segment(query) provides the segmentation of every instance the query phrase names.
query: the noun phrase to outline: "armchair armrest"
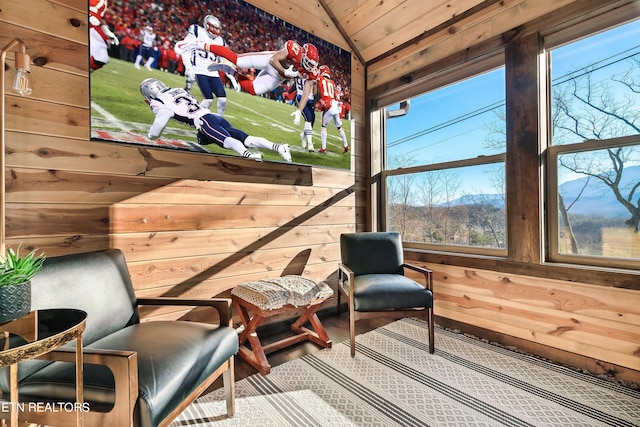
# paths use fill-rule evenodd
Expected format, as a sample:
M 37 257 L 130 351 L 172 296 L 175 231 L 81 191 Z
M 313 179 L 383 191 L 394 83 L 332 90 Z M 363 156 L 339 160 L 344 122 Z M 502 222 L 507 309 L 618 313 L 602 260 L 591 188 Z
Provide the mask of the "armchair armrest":
M 108 368 L 113 373 L 115 386 L 114 395 L 114 405 L 111 411 L 107 413 L 91 412 L 84 415 L 88 425 L 116 425 L 129 426 L 133 417 L 133 413 L 138 397 L 138 364 L 137 353 L 133 351 L 91 349 L 83 348 L 83 363 L 102 365 Z M 75 363 L 75 349 L 69 348 L 59 348 L 41 356 L 37 359 L 59 361 Z M 85 416 L 96 416 L 97 419 L 90 422 Z
M 107 360 L 110 358 L 130 358 L 137 359 L 137 353 L 134 351 L 108 350 L 102 349 L 93 349 L 83 348 L 83 358 L 85 363 L 90 364 L 98 364 L 103 365 L 103 360 Z M 75 349 L 62 347 L 51 351 L 38 357 L 41 360 L 47 360 L 69 362 L 75 363 Z
M 342 263 L 338 263 L 338 278 L 339 282 L 338 285 L 347 295 L 351 295 L 351 287 L 355 276 L 353 271 L 349 267 Z M 347 279 L 347 284 L 345 288 L 343 276 Z
M 153 298 L 138 298 L 136 302 L 140 305 L 192 306 L 203 307 L 210 307 L 218 311 L 220 318 L 220 324 L 232 327 L 232 322 L 231 299 L 225 298 L 199 298 L 193 299 L 174 297 L 155 297 Z
M 401 265 L 403 266 L 402 267 L 418 272 L 424 275 L 426 283 L 426 288 L 431 291 L 433 291 L 432 278 L 432 271 L 428 269 L 416 265 L 405 263 Z

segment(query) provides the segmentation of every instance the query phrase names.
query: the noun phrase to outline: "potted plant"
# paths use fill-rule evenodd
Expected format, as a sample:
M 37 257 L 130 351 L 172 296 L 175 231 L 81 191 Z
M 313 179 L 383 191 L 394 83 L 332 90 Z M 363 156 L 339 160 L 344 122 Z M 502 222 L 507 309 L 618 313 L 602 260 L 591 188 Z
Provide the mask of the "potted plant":
M 45 258 L 44 254 L 37 254 L 35 249 L 23 256 L 20 255 L 20 247 L 17 250 L 9 248 L 5 257 L 0 259 L 0 323 L 8 322 L 19 318 L 29 313 L 31 309 L 31 285 L 30 280 L 41 268 L 44 262 Z

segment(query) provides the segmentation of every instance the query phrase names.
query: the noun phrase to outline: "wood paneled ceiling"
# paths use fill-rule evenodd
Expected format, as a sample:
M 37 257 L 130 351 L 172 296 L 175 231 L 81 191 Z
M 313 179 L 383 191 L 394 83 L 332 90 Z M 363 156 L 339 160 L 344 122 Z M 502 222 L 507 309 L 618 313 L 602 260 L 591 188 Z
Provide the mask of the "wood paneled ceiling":
M 363 64 L 379 61 L 399 50 L 419 42 L 430 35 L 453 25 L 466 17 L 478 12 L 502 0 L 320 0 L 321 5 L 349 44 L 354 53 Z
M 365 75 L 365 90 L 373 97 L 428 76 L 429 68 L 442 69 L 447 62 L 458 63 L 497 50 L 514 38 L 523 36 L 539 27 L 537 20 L 544 19 L 546 24 L 551 26 L 564 25 L 565 16 L 586 16 L 626 5 L 637 4 L 638 0 L 313 0 L 245 0 L 342 48 L 349 49 L 353 53 L 352 75 Z
M 615 8 L 634 3 L 639 0 L 317 0 L 316 6 L 323 9 L 331 23 L 327 23 L 326 29 L 334 25 L 360 64 L 365 65 L 366 89 L 372 97 L 424 77 L 430 66 L 443 67 L 441 61 L 466 61 L 484 53 L 496 50 L 515 37 L 523 36 L 530 30 L 526 26 L 544 18 L 549 25 L 559 25 L 566 15 L 574 16 L 591 14 L 594 10 Z

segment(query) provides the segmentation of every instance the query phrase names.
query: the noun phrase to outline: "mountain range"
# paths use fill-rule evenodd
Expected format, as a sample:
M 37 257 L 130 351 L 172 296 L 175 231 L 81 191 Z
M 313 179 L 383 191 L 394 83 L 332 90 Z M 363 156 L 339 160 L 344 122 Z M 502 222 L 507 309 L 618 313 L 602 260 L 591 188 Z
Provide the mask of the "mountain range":
M 592 177 L 585 177 L 579 179 L 573 180 L 560 185 L 560 194 L 563 196 L 565 204 L 569 209 L 570 214 L 585 214 L 592 215 L 595 213 L 605 217 L 610 217 L 629 216 L 629 211 L 616 199 L 612 190 L 600 180 Z M 623 178 L 620 184 L 621 194 L 627 198 L 629 192 L 629 188 L 640 181 L 640 166 L 634 166 L 625 168 Z M 637 190 L 633 202 L 637 205 L 640 195 L 640 189 Z M 578 200 L 569 208 L 569 206 L 579 196 Z
M 624 217 L 629 215 L 628 211 L 615 197 L 612 190 L 599 179 L 592 177 L 585 177 L 566 182 L 560 185 L 560 193 L 563 197 L 565 204 L 569 209 L 569 213 L 573 215 L 592 215 L 596 214 L 606 217 Z M 504 202 L 502 196 L 498 194 L 478 194 L 474 195 L 465 195 L 454 200 L 452 205 L 462 205 L 478 203 L 489 203 L 497 208 L 504 208 Z M 620 186 L 623 195 L 628 197 L 628 189 L 640 181 L 640 165 L 624 168 L 624 176 Z M 636 205 L 640 196 L 640 187 L 633 200 Z

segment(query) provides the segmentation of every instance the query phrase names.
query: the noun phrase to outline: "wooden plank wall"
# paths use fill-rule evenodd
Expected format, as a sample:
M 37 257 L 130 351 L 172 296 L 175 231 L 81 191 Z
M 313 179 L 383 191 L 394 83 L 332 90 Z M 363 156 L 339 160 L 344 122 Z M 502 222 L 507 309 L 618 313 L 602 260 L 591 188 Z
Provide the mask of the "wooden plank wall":
M 563 356 L 563 361 L 574 366 L 585 364 L 584 360 L 569 355 L 574 354 L 593 359 L 595 363 L 588 363 L 588 368 L 599 373 L 611 375 L 637 382 L 640 378 L 639 373 L 618 369 L 624 367 L 639 371 L 640 307 L 640 294 L 637 290 L 621 289 L 564 280 L 546 279 L 504 272 L 427 263 L 421 264 L 434 270 L 434 287 L 437 304 L 435 314 L 440 317 L 520 339 L 518 347 L 524 350 L 536 352 L 536 346 L 542 346 L 561 350 L 571 354 Z M 544 356 L 558 360 L 559 355 L 552 353 Z M 522 345 L 525 340 L 535 345 Z
M 281 163 L 258 162 L 227 156 L 213 156 L 90 141 L 87 0 L 35 1 L 25 2 L 4 2 L 0 11 L 0 45 L 6 45 L 14 36 L 23 39 L 32 58 L 46 58 L 46 66 L 32 66 L 33 96 L 27 98 L 6 94 L 7 244 L 41 249 L 49 256 L 118 247 L 124 251 L 139 296 L 171 295 L 209 297 L 224 293 L 243 281 L 293 273 L 323 279 L 334 276 L 339 256 L 338 235 L 362 227 L 365 209 L 361 202 L 364 187 L 354 172 Z M 354 66 L 352 164 L 362 161 L 363 109 L 364 78 L 361 66 Z M 311 9 L 305 13 L 308 21 L 329 24 L 322 10 Z M 145 312 L 146 319 L 156 316 L 174 318 L 182 313 Z M 331 42 L 347 45 L 333 36 Z

